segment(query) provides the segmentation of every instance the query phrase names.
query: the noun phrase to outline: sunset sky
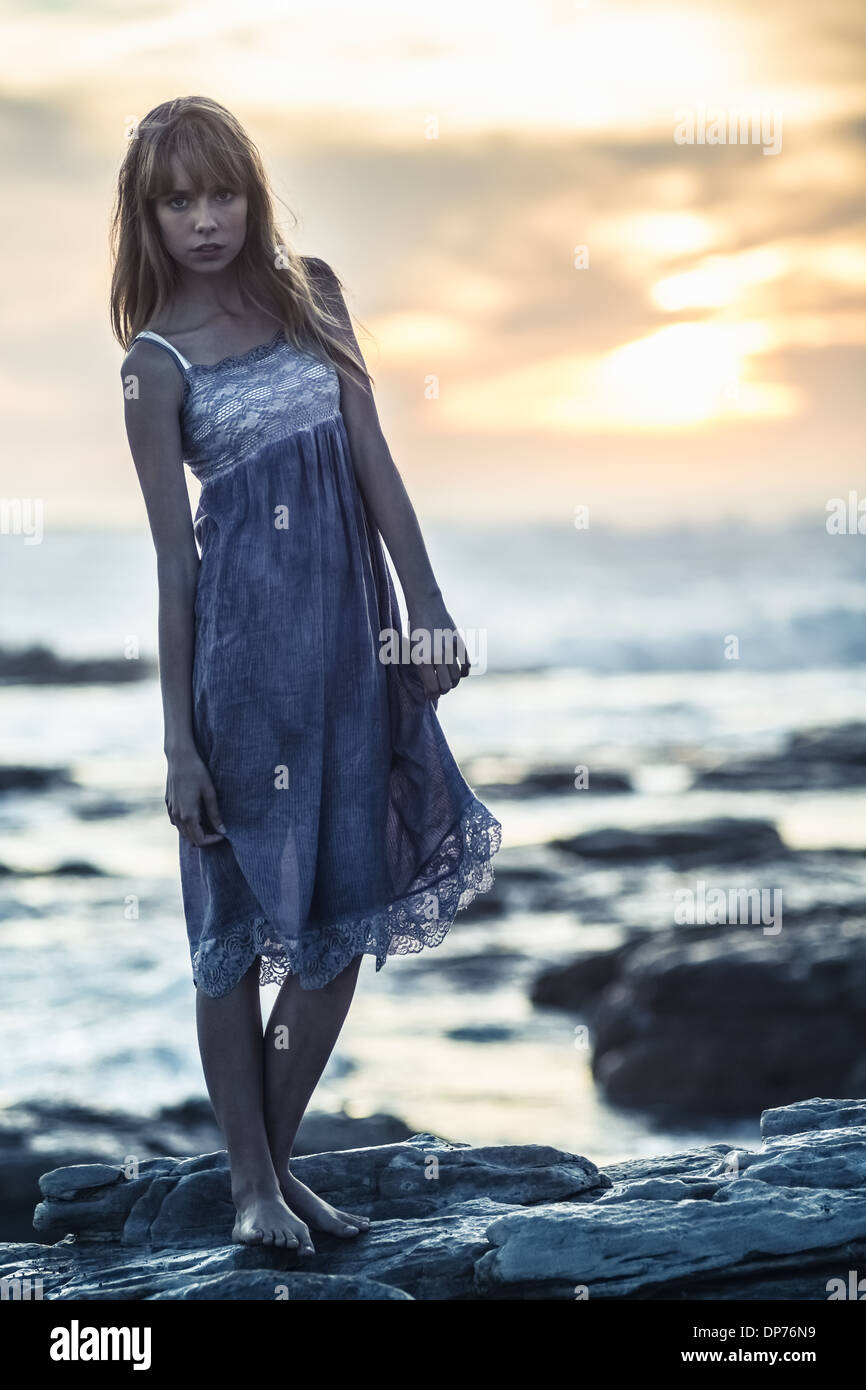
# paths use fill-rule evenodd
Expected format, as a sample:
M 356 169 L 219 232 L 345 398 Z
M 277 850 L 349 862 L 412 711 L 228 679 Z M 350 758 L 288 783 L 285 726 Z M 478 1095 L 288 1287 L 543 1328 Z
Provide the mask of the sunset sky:
M 863 369 L 866 340 L 866 9 L 860 0 L 702 0 L 698 3 L 436 3 L 206 3 L 7 0 L 1 35 L 3 209 L 0 495 L 44 498 L 46 525 L 144 526 L 144 512 L 123 429 L 119 349 L 108 327 L 108 228 L 114 185 L 130 122 L 170 97 L 200 92 L 230 106 L 258 144 L 279 197 L 285 235 L 301 251 L 328 259 L 345 283 L 391 448 L 421 515 L 474 520 L 567 518 L 582 504 L 599 520 L 629 526 L 736 516 L 768 525 L 796 514 L 822 515 L 828 498 L 866 487 Z M 720 116 L 772 123 L 778 144 L 683 143 L 674 136 L 684 120 Z

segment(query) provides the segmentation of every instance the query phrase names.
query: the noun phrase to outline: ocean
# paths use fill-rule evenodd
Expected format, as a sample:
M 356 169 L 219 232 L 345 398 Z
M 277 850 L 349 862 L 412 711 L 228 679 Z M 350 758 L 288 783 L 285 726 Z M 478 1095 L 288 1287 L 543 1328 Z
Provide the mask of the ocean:
M 439 703 L 440 720 L 464 774 L 503 824 L 503 867 L 553 839 L 604 826 L 634 827 L 731 815 L 771 820 L 791 848 L 820 852 L 866 847 L 866 790 L 815 790 L 806 775 L 797 790 L 724 790 L 695 786 L 699 770 L 714 761 L 779 752 L 794 732 L 866 719 L 866 537 L 828 535 L 822 518 L 773 529 L 734 524 L 647 532 L 549 525 L 426 525 L 427 544 L 448 608 L 467 638 L 477 670 Z M 195 1037 L 194 1004 L 177 869 L 177 834 L 165 815 L 160 692 L 157 679 L 12 681 L 0 681 L 0 765 L 46 769 L 43 787 L 0 793 L 0 1004 L 4 1102 L 51 1096 L 145 1113 L 204 1092 Z M 665 926 L 678 875 L 659 866 L 631 876 L 614 864 L 585 873 L 586 911 L 534 911 L 514 898 L 505 913 L 460 913 L 443 945 L 433 952 L 390 960 L 378 975 L 367 957 L 351 1014 L 312 1105 L 357 1115 L 386 1111 L 456 1141 L 554 1144 L 602 1162 L 713 1140 L 754 1144 L 759 1118 L 672 1127 L 608 1104 L 595 1088 L 586 1050 L 574 1045 L 579 1017 L 531 1005 L 528 989 L 538 972 L 586 948 L 616 943 L 626 929 Z M 153 664 L 156 647 L 156 576 L 152 545 L 147 532 L 49 530 L 38 546 L 12 534 L 0 536 L 0 647 L 5 651 L 41 644 L 61 660 Z M 866 902 L 866 863 L 856 855 L 841 868 L 830 854 L 785 882 L 790 902 L 801 907 Z M 521 780 L 537 768 L 567 773 L 588 766 L 589 789 L 519 795 Z M 627 773 L 634 790 L 613 795 L 591 789 L 594 769 Z

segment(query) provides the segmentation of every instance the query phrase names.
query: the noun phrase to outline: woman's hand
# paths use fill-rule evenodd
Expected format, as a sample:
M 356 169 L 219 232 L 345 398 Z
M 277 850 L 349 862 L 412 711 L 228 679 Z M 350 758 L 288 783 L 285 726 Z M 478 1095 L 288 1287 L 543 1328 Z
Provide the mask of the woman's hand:
M 172 824 L 196 847 L 202 847 L 220 842 L 225 838 L 226 832 L 218 806 L 214 787 L 207 769 L 195 749 L 168 755 L 168 771 L 165 801 Z
M 419 651 L 431 659 L 412 663 L 421 680 L 426 696 L 434 701 L 457 685 L 462 676 L 467 675 L 471 665 L 464 642 L 444 604 L 437 602 L 409 609 L 410 651 Z

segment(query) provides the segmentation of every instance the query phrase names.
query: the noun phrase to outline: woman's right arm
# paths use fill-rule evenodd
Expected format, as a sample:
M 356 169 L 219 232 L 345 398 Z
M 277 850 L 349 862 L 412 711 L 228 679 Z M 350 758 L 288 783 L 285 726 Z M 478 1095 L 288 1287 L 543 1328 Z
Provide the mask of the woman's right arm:
M 195 744 L 192 715 L 192 675 L 194 644 L 194 604 L 200 562 L 193 529 L 184 471 L 179 418 L 183 382 L 175 363 L 164 349 L 140 340 L 132 346 L 121 367 L 127 437 L 143 495 L 157 558 L 159 600 L 158 649 L 165 732 L 164 749 L 168 766 L 166 803 L 171 821 L 193 844 L 200 847 L 221 841 L 225 835 L 213 785 Z

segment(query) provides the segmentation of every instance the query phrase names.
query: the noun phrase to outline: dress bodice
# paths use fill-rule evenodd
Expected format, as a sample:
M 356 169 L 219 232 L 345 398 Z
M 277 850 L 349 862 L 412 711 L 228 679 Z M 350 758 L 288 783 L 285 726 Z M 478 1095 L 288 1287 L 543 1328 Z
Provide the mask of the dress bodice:
M 225 358 L 214 364 L 191 364 L 171 343 L 147 329 L 135 336 L 157 342 L 173 354 L 185 378 L 180 418 L 184 461 L 202 484 L 244 462 L 265 445 L 281 440 L 334 416 L 340 409 L 340 380 L 334 365 L 311 352 L 301 351 L 288 342 L 281 328 L 268 343 L 258 345 L 244 353 Z

